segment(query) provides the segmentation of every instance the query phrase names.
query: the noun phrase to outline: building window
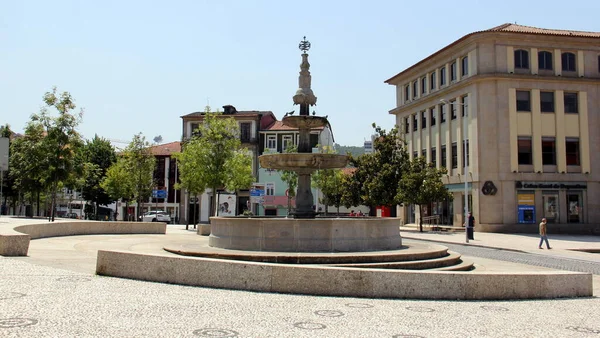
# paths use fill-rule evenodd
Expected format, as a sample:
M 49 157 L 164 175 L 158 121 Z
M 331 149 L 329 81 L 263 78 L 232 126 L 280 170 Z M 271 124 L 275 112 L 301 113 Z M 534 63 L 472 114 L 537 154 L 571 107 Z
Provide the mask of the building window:
M 411 100 L 410 95 L 410 86 L 408 83 L 405 87 L 405 99 L 406 101 L 410 101 Z
M 578 112 L 578 97 L 577 93 L 564 93 L 564 109 L 565 113 L 573 113 L 577 114 Z
M 410 129 L 409 128 L 409 117 L 406 117 L 404 122 L 405 124 L 405 134 L 408 134 Z
M 418 151 L 414 151 L 413 154 L 413 159 L 419 158 L 418 157 Z
M 540 92 L 540 102 L 541 112 L 555 112 L 554 96 L 554 92 Z
M 421 80 L 421 93 L 424 94 L 428 91 L 427 90 L 426 81 L 427 77 L 423 77 Z
M 451 163 L 452 169 L 456 169 L 458 164 L 457 159 L 458 161 L 457 152 L 457 143 L 455 142 L 452 143 L 451 152 Z
M 568 165 L 575 166 L 579 166 L 580 164 L 580 154 L 579 139 L 577 138 L 566 138 L 566 164 Z
M 240 134 L 241 142 L 243 142 L 247 143 L 251 142 L 251 123 L 240 123 Z
M 284 135 L 282 138 L 282 152 L 286 152 L 288 148 L 290 148 L 294 146 L 293 139 L 291 135 Z
M 457 118 L 456 100 L 451 100 L 449 106 L 450 104 L 451 115 L 451 119 L 454 120 Z
M 467 140 L 463 140 L 463 148 L 464 150 L 466 145 L 466 164 L 468 167 L 469 163 L 469 159 L 470 161 L 469 154 L 469 141 Z M 463 150 L 462 158 L 463 166 L 465 162 L 465 154 Z
M 552 70 L 553 66 L 552 53 L 547 51 L 542 51 L 538 52 L 538 68 L 541 70 Z
M 426 149 L 422 149 L 421 156 L 426 159 L 427 153 Z
M 270 150 L 276 150 L 277 142 L 277 140 L 276 135 L 267 135 L 267 141 L 266 139 L 267 145 L 266 143 L 266 148 Z
M 413 88 L 412 97 L 414 99 L 416 99 L 418 90 L 418 81 L 415 80 L 413 83 L 413 87 L 412 90 Z
M 462 103 L 461 108 L 461 116 L 463 117 L 468 116 L 468 96 L 466 95 L 462 97 L 461 98 Z
M 441 110 L 440 115 L 441 123 L 445 123 L 446 121 L 446 104 L 439 105 Z
M 442 86 L 446 85 L 446 69 L 447 68 L 443 67 L 441 68 L 440 69 L 440 86 Z M 599 65 L 600 63 L 600 55 L 599 57 Z
M 441 167 L 446 167 L 447 154 L 446 145 L 442 145 L 441 148 Z
M 436 124 L 436 118 L 435 107 L 431 107 L 429 110 L 430 118 L 430 126 L 435 126 Z
M 434 72 L 433 71 L 430 75 L 430 89 L 431 91 L 435 90 L 436 84 L 436 73 Z
M 518 140 L 518 164 L 521 165 L 532 165 L 532 142 L 531 137 L 519 137 Z
M 600 54 L 598 57 L 598 72 L 600 72 Z
M 457 66 L 456 62 L 453 62 L 450 67 L 450 78 L 451 82 L 456 80 L 457 76 Z
M 575 53 L 566 52 L 562 54 L 562 70 L 565 71 L 572 71 L 572 72 L 576 71 L 576 64 Z
M 522 69 L 529 69 L 529 55 L 528 51 L 519 49 L 514 51 L 514 56 L 515 68 Z
M 436 153 L 436 148 L 434 147 L 432 148 L 431 149 L 431 162 L 434 167 L 437 166 Z
M 417 131 L 418 129 L 418 121 L 417 114 L 414 114 L 413 117 L 413 131 Z
M 516 94 L 516 101 L 517 99 L 516 105 L 517 111 L 531 111 L 530 95 L 530 91 L 517 91 Z
M 265 184 L 265 194 L 269 196 L 274 196 L 275 194 L 275 183 L 269 182 Z
M 200 136 L 199 125 L 198 123 L 191 123 L 191 136 Z
M 542 140 L 542 164 L 545 165 L 556 165 L 556 149 L 555 138 L 553 137 L 543 137 Z
M 421 114 L 421 129 L 425 129 L 427 126 L 427 124 L 426 111 L 422 111 Z
M 462 58 L 461 63 L 461 72 L 462 76 L 467 76 L 469 72 L 468 65 L 468 56 L 466 56 Z

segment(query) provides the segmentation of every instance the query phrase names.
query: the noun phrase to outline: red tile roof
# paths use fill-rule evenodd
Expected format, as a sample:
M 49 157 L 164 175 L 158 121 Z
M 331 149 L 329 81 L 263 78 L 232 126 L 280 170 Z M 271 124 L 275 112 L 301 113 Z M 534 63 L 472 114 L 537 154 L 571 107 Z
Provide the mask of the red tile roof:
M 180 152 L 181 150 L 181 143 L 178 141 L 174 142 L 153 146 L 151 147 L 151 151 L 154 156 L 169 156 L 173 154 L 173 153 Z
M 390 78 L 384 81 L 384 83 L 392 84 L 391 81 L 407 72 L 413 68 L 431 59 L 437 55 L 450 48 L 462 41 L 465 40 L 473 35 L 480 34 L 496 33 L 500 32 L 520 34 L 546 35 L 551 36 L 574 37 L 585 38 L 600 38 L 600 32 L 591 32 L 568 30 L 547 29 L 507 23 L 502 25 L 485 30 L 473 32 L 466 35 L 455 41 L 404 70 Z
M 547 35 L 570 36 L 579 37 L 600 38 L 600 32 L 591 32 L 570 30 L 566 30 L 548 29 L 507 23 L 487 30 L 485 31 L 492 32 L 506 32 L 517 33 L 534 34 Z

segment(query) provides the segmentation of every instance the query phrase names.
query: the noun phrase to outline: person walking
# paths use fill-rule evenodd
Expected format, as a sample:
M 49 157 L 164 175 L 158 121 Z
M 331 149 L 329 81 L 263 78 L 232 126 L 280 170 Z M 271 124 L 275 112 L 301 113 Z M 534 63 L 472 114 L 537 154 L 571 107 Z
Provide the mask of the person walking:
M 470 240 L 474 240 L 474 233 L 475 219 L 471 212 L 468 213 L 467 224 L 467 231 L 468 239 Z
M 547 248 L 548 249 L 552 249 L 549 244 L 547 236 L 547 222 L 546 218 L 542 218 L 541 222 L 539 225 L 539 230 L 540 238 L 539 249 L 542 249 L 542 245 L 544 241 L 545 241 Z

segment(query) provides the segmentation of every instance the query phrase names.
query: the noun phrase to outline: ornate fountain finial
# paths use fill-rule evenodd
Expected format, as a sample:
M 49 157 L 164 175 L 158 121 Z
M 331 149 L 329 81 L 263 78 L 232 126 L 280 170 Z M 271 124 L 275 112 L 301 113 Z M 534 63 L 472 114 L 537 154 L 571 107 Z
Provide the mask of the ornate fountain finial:
M 307 39 L 306 41 L 306 36 L 304 36 L 302 41 L 301 41 L 299 45 L 299 49 L 304 52 L 304 55 L 310 49 L 311 45 L 309 41 Z
M 304 40 L 300 41 L 299 48 L 303 52 L 302 57 L 302 62 L 300 66 L 301 69 L 299 79 L 299 88 L 293 98 L 294 104 L 300 105 L 301 107 L 299 115 L 308 115 L 308 107 L 316 104 L 317 99 L 313 92 L 311 88 L 311 77 L 309 69 L 310 65 L 308 61 L 308 56 L 307 52 L 311 46 L 310 42 L 309 42 L 304 35 Z

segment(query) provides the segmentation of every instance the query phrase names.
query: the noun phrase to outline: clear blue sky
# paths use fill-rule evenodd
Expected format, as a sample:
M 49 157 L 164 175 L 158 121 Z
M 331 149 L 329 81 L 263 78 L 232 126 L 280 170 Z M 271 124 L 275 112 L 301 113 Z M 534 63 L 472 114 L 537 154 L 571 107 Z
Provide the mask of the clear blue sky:
M 80 130 L 87 139 L 97 134 L 107 138 L 129 140 L 140 131 L 150 140 L 161 134 L 165 142 L 180 140 L 182 130 L 181 116 L 204 108 L 208 100 L 213 110 L 229 103 L 239 110 L 272 110 L 279 119 L 293 108 L 292 97 L 298 86 L 300 55 L 297 45 L 305 34 L 313 46 L 309 53 L 318 115 L 329 115 L 337 143 L 344 145 L 361 145 L 372 134 L 371 122 L 390 129 L 395 119 L 387 112 L 395 106 L 395 90 L 383 81 L 470 32 L 486 29 L 508 22 L 546 28 L 600 31 L 600 1 L 398 1 L 356 1 L 350 0 L 308 1 L 259 0 L 217 1 L 13 1 L 0 1 L 0 124 L 9 123 L 15 132 L 22 132 L 31 114 L 40 111 L 43 94 L 54 86 L 73 95 L 78 106 L 85 110 Z

